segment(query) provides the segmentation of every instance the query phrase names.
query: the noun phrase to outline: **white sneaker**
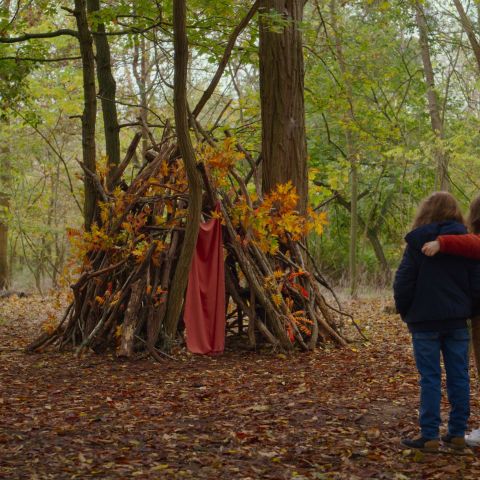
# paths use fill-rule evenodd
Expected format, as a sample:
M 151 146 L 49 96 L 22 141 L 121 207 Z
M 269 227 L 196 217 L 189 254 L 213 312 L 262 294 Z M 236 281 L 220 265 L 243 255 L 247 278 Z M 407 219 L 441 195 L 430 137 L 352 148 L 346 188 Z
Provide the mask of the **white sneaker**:
M 465 440 L 468 446 L 473 447 L 475 447 L 480 446 L 480 429 L 475 429 L 469 434 L 465 436 Z

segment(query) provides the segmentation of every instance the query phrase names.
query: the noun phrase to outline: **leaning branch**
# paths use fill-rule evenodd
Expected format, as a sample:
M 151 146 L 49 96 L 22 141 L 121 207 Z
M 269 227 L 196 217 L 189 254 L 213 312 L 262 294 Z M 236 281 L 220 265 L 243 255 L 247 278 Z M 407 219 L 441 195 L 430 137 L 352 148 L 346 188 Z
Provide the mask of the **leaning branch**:
M 58 62 L 74 60 L 80 60 L 81 56 L 66 57 L 46 58 L 23 57 L 11 56 L 7 56 L 5 57 L 0 57 L 0 61 L 4 60 L 4 61 L 8 60 L 19 61 L 24 61 L 42 63 Z
M 247 14 L 232 32 L 230 36 L 221 61 L 218 66 L 217 70 L 208 87 L 203 94 L 200 100 L 192 112 L 194 118 L 198 116 L 213 93 L 220 80 L 223 73 L 226 67 L 237 39 L 239 35 L 248 24 L 258 9 L 259 5 L 259 0 L 256 0 L 250 9 Z
M 39 39 L 52 38 L 66 35 L 71 36 L 78 38 L 78 32 L 74 30 L 70 29 L 61 29 L 52 32 L 32 33 L 27 33 L 23 35 L 16 37 L 0 37 L 0 43 L 4 43 L 9 44 L 22 42 L 34 39 Z

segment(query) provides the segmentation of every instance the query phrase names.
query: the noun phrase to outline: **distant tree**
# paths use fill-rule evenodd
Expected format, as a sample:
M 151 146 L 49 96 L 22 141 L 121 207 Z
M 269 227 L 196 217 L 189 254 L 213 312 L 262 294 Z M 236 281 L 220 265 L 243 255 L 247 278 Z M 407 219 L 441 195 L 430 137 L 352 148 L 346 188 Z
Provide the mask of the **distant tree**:
M 419 42 L 423 66 L 425 80 L 427 88 L 426 92 L 432 129 L 439 142 L 434 151 L 437 164 L 436 185 L 436 189 L 445 190 L 449 190 L 448 164 L 449 160 L 448 154 L 441 144 L 445 136 L 443 120 L 442 121 L 441 109 L 437 93 L 435 87 L 435 81 L 428 35 L 428 26 L 423 2 L 415 1 L 415 16 L 419 34 Z

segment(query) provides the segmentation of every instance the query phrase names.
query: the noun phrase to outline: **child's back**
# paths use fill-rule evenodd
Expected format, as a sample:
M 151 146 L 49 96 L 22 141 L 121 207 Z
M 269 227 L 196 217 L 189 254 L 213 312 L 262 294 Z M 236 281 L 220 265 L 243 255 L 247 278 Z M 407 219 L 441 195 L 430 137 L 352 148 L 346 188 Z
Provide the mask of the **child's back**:
M 434 257 L 427 257 L 421 253 L 421 249 L 424 244 L 440 235 L 451 234 L 457 235 L 467 233 L 464 225 L 455 221 L 444 221 L 421 226 L 413 230 L 406 236 L 407 246 L 404 257 L 395 277 L 394 290 L 395 301 L 399 312 L 411 331 L 424 331 L 453 329 L 466 327 L 466 319 L 470 317 L 472 312 L 472 297 L 480 294 L 480 268 L 473 262 L 463 258 L 446 255 L 438 255 Z

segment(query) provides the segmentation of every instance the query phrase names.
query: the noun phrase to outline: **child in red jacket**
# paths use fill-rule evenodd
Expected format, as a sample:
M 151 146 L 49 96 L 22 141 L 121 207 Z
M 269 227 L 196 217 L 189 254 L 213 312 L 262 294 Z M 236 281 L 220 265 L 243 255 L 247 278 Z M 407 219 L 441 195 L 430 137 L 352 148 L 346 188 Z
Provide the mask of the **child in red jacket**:
M 447 254 L 461 256 L 477 260 L 480 260 L 480 194 L 471 203 L 468 221 L 471 233 L 462 235 L 445 235 L 439 236 L 436 240 L 427 243 L 423 246 L 422 251 L 426 256 L 433 256 L 439 252 Z M 475 346 L 474 353 L 478 371 L 480 372 L 480 348 L 476 346 L 480 344 L 480 312 L 477 310 L 472 320 L 472 338 Z M 471 446 L 480 446 L 480 429 L 476 429 L 465 437 L 467 443 Z

